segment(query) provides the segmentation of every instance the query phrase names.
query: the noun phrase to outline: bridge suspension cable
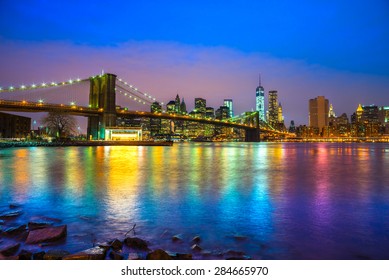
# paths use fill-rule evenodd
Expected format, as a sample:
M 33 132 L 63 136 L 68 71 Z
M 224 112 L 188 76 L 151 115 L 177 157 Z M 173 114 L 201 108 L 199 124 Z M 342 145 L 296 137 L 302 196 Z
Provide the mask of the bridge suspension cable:
M 156 98 L 148 93 L 142 91 L 133 85 L 127 82 L 122 80 L 121 78 L 117 78 L 117 80 L 116 87 L 119 88 L 119 93 L 120 93 L 136 102 L 149 105 L 153 103 L 153 102 L 157 102 L 163 105 L 163 102 L 159 102 Z

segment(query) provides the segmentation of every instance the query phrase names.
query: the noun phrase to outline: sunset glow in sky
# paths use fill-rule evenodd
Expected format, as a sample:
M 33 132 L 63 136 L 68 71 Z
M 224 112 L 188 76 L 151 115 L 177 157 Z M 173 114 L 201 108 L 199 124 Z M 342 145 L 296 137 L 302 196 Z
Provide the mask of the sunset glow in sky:
M 185 99 L 188 109 L 194 108 L 194 97 L 205 97 L 208 106 L 219 107 L 225 98 L 233 99 L 236 114 L 255 108 L 255 89 L 258 84 L 258 74 L 261 73 L 266 103 L 268 90 L 278 90 L 280 103 L 282 103 L 287 127 L 292 119 L 298 124 L 308 124 L 308 99 L 324 94 L 332 104 L 337 115 L 354 112 L 359 103 L 389 106 L 389 2 L 385 0 L 359 1 L 162 1 L 44 1 L 23 1 L 1 0 L 0 8 L 0 87 L 55 80 L 60 81 L 75 77 L 87 77 L 104 71 L 116 74 L 166 103 L 178 94 Z

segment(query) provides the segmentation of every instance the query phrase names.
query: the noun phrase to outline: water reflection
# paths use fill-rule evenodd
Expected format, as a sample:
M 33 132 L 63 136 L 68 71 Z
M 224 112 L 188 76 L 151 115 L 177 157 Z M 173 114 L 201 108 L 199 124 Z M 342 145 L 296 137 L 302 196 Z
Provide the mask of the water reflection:
M 86 147 L 9 149 L 0 151 L 0 208 L 14 201 L 21 204 L 29 211 L 20 219 L 26 219 L 30 216 L 44 215 L 60 217 L 68 225 L 70 233 L 64 246 L 69 250 L 85 246 L 92 234 L 102 240 L 122 236 L 136 223 L 140 234 L 157 245 L 172 246 L 170 239 L 172 235 L 180 233 L 189 238 L 197 234 L 202 236 L 204 246 L 210 250 L 229 249 L 242 250 L 255 258 L 356 258 L 360 255 L 367 255 L 372 258 L 388 258 L 389 241 L 385 236 L 389 228 L 389 221 L 383 218 L 389 216 L 389 178 L 387 145 L 343 144 L 221 143 L 186 143 L 167 147 Z M 233 239 L 235 235 L 247 237 L 243 243 Z M 80 230 L 85 234 L 80 237 Z

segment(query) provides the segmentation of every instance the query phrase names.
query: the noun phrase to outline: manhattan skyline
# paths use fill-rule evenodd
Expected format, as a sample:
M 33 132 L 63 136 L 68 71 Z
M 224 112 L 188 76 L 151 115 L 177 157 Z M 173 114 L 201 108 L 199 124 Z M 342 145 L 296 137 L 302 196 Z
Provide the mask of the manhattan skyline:
M 0 38 L 0 86 L 7 86 L 40 82 L 49 82 L 48 79 L 63 80 L 76 77 L 85 77 L 96 74 L 102 70 L 117 74 L 167 103 L 177 93 L 184 98 L 190 108 L 195 97 L 205 98 L 209 106 L 216 108 L 222 105 L 224 99 L 233 99 L 236 115 L 255 108 L 255 92 L 260 72 L 265 93 L 265 104 L 268 104 L 268 91 L 277 90 L 279 99 L 282 103 L 286 126 L 292 119 L 298 124 L 308 124 L 308 99 L 322 95 L 329 99 L 337 115 L 345 113 L 349 116 L 355 111 L 359 104 L 388 106 L 389 70 L 389 35 L 389 3 L 376 0 L 367 5 L 360 1 L 350 1 L 318 3 L 298 1 L 293 4 L 282 1 L 276 5 L 267 1 L 223 2 L 215 1 L 211 3 L 200 1 L 189 3 L 155 1 L 151 3 L 127 3 L 123 1 L 114 1 L 106 5 L 99 1 L 93 3 L 83 2 L 11 1 L 1 1 Z

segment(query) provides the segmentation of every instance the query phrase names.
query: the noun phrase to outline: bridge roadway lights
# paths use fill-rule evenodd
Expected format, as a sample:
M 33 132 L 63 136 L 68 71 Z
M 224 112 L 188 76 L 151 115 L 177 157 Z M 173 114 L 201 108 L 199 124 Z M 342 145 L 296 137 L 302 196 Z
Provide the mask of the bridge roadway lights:
M 260 142 L 260 129 L 258 128 L 254 129 L 246 129 L 245 132 L 245 142 Z

